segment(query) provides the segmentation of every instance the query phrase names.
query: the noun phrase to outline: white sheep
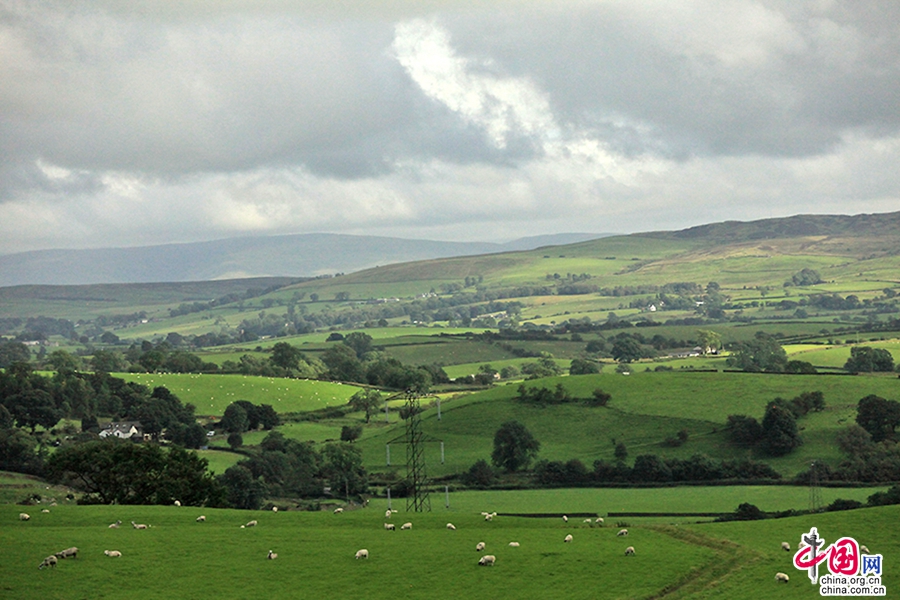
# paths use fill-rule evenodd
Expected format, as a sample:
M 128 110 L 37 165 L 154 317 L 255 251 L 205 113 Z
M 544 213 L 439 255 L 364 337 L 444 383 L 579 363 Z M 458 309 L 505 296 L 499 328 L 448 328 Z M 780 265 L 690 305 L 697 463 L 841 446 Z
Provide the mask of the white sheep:
M 333 512 L 335 514 L 341 514 L 344 510 L 343 508 L 339 507 L 337 508 L 335 508 Z
M 138 524 L 133 521 L 131 523 L 134 529 L 148 529 L 150 525 L 144 524 Z
M 492 514 L 488 514 L 484 516 L 485 521 L 491 521 L 493 520 L 493 516 Z
M 246 523 L 245 527 L 254 527 L 258 524 L 257 520 L 252 520 L 247 523 Z
M 479 560 L 478 564 L 481 566 L 492 566 L 495 564 L 496 558 L 494 555 L 483 555 Z
M 628 529 L 621 529 L 617 534 L 617 536 L 627 536 L 628 534 Z
M 278 508 L 277 506 L 273 506 L 272 508 L 272 512 L 276 512 L 276 513 L 278 512 Z
M 385 511 L 385 518 L 387 519 L 391 518 L 392 514 L 392 510 L 389 509 Z
M 592 520 L 589 518 L 586 519 L 582 522 L 589 525 L 593 524 L 592 523 Z
M 412 524 L 411 522 L 407 522 L 403 524 L 402 524 L 400 528 L 402 530 L 408 530 L 412 529 Z
M 597 517 L 595 521 L 595 523 L 602 525 L 604 524 L 604 519 L 601 517 Z
M 485 542 L 481 541 L 483 542 L 478 542 L 476 545 L 476 551 L 480 552 L 484 550 L 485 548 Z
M 39 569 L 43 569 L 45 567 L 56 567 L 58 560 L 55 555 L 50 555 L 43 560 L 39 565 Z
M 564 542 L 567 543 L 571 543 L 573 540 L 573 536 L 570 534 L 569 534 L 564 538 Z
M 789 582 L 789 577 L 786 573 L 779 572 L 775 574 L 775 579 L 776 581 L 785 582 L 785 583 Z
M 791 547 L 789 543 L 787 542 L 782 542 L 781 544 L 781 548 L 785 551 L 789 552 L 791 551 Z
M 50 513 L 50 510 L 45 508 L 44 510 L 43 508 L 41 512 L 45 514 Z
M 107 527 L 117 529 L 119 528 L 121 524 L 121 520 L 117 520 L 116 522 L 112 523 Z
M 176 500 L 173 502 L 174 506 L 179 507 L 181 506 L 181 502 L 178 500 Z
M 106 550 L 105 549 L 104 554 L 109 557 L 121 557 L 122 555 L 121 551 L 115 550 Z
M 273 560 L 277 558 L 278 556 L 279 555 L 271 550 L 268 551 L 267 559 L 269 560 Z
M 77 558 L 78 548 L 76 547 L 71 547 L 66 549 L 65 549 L 56 553 L 56 557 L 61 559 L 72 558 Z
M 451 523 L 447 523 L 447 525 L 446 526 L 448 530 L 453 530 L 455 531 L 456 529 L 455 525 L 454 525 Z
M 369 558 L 369 554 L 367 549 L 361 549 L 356 552 L 355 558 L 357 559 L 364 558 L 362 559 L 367 559 Z
M 626 556 L 634 555 L 635 554 L 635 550 L 633 546 L 630 546 L 626 548 L 625 553 Z
M 497 517 L 498 513 L 497 512 L 494 512 L 490 513 L 490 514 L 492 518 L 494 517 Z
M 568 518 L 565 514 L 564 516 L 563 514 L 562 519 L 564 522 L 568 522 Z
M 196 522 L 200 522 L 201 523 L 206 521 L 206 519 L 205 515 L 201 515 L 196 518 Z
M 870 554 L 870 552 L 866 545 L 860 545 L 859 548 L 861 552 L 866 554 Z
M 25 513 L 20 513 L 19 515 L 19 519 L 22 521 L 27 521 L 31 518 L 29 514 Z
M 515 541 L 513 541 L 508 544 L 509 547 L 520 547 L 520 543 Z
M 385 523 L 384 526 L 385 530 L 392 531 L 396 530 L 396 528 L 395 524 L 391 523 Z

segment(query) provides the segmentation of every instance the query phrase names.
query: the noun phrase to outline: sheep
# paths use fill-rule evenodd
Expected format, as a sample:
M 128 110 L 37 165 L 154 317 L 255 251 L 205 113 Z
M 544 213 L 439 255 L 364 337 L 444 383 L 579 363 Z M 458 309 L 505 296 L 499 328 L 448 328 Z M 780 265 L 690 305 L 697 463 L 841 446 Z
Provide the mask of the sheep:
M 491 521 L 493 520 L 493 516 L 492 514 L 488 514 L 484 516 L 485 521 Z
M 387 519 L 391 518 L 392 514 L 392 510 L 389 509 L 385 511 L 385 518 Z
M 602 526 L 604 523 L 604 519 L 601 517 L 597 517 L 595 521 L 595 523 L 599 524 Z
M 196 522 L 201 523 L 206 521 L 206 519 L 205 515 L 201 515 L 196 518 Z
M 870 552 L 866 545 L 860 545 L 859 548 L 861 552 L 866 554 L 870 554 Z
M 50 555 L 43 560 L 39 565 L 39 569 L 43 569 L 45 567 L 56 567 L 58 560 L 55 555 Z
M 252 520 L 247 523 L 246 523 L 245 527 L 254 527 L 258 524 L 257 520 Z
M 19 520 L 23 521 L 27 521 L 31 518 L 29 514 L 25 513 L 20 513 L 19 516 Z
M 476 546 L 476 551 L 480 552 L 484 550 L 485 548 L 485 542 L 481 541 L 483 542 L 478 542 Z
M 180 501 L 176 499 L 173 503 L 175 507 L 181 507 L 181 503 Z
M 50 510 L 45 508 L 44 510 L 43 508 L 41 512 L 45 514 L 50 513 Z
M 335 508 L 333 512 L 335 514 L 341 514 L 344 510 L 343 508 L 339 507 L 337 508 Z
M 628 534 L 628 529 L 621 529 L 617 534 L 617 536 L 627 536 Z
M 562 518 L 563 521 L 567 523 L 568 521 L 568 517 L 565 515 L 563 515 Z
M 273 506 L 272 508 L 272 512 L 276 512 L 276 513 L 278 512 L 278 508 L 277 506 Z
M 494 512 L 490 513 L 490 514 L 492 518 L 497 516 L 498 514 L 497 512 Z
M 478 564 L 481 566 L 494 566 L 496 559 L 495 555 L 483 555 L 479 560 Z
M 355 558 L 357 559 L 364 558 L 362 559 L 367 559 L 369 558 L 369 554 L 367 549 L 361 549 L 356 552 Z
M 402 524 L 400 528 L 402 530 L 408 530 L 412 529 L 412 524 L 411 522 L 407 522 L 403 524 Z
M 777 581 L 786 583 L 789 582 L 789 577 L 786 573 L 779 572 L 775 574 L 775 580 Z
M 791 547 L 789 543 L 787 542 L 782 542 L 781 545 L 781 547 L 784 551 L 789 552 L 791 551 Z
M 515 541 L 513 541 L 508 544 L 509 547 L 520 547 L 520 543 Z
M 105 549 L 104 554 L 109 557 L 121 557 L 122 555 L 121 551 L 115 550 L 106 550 Z
M 269 560 L 273 560 L 277 558 L 278 556 L 279 555 L 271 550 L 268 551 L 267 559 Z
M 456 529 L 456 527 L 451 523 L 447 523 L 447 525 L 446 526 L 448 530 L 451 530 L 455 531 Z
M 385 523 L 384 526 L 385 530 L 390 531 L 394 531 L 397 529 L 396 528 L 395 524 L 389 523 Z
M 119 528 L 121 524 L 121 520 L 117 520 L 116 522 L 112 523 L 107 527 L 109 528 L 117 529 Z
M 626 548 L 625 552 L 625 556 L 635 555 L 635 550 L 633 546 L 630 546 Z
M 564 542 L 567 543 L 571 543 L 573 540 L 573 536 L 570 534 L 569 534 L 564 538 Z
M 65 549 L 56 553 L 56 557 L 61 559 L 72 558 L 77 558 L 78 548 L 76 547 L 71 547 L 66 549 Z
M 588 518 L 584 520 L 583 523 L 588 524 L 590 526 L 592 524 L 592 520 L 589 518 Z
M 150 525 L 144 524 L 138 524 L 133 521 L 131 523 L 134 529 L 148 529 Z

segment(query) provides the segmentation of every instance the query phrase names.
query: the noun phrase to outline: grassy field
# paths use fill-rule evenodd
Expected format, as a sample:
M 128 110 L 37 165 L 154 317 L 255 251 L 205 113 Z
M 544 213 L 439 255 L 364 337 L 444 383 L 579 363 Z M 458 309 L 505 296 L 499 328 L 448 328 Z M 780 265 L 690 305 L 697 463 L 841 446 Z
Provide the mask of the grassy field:
M 0 574 L 5 596 L 24 600 L 51 598 L 109 598 L 121 596 L 123 589 L 138 590 L 143 598 L 226 598 L 259 599 L 309 597 L 366 598 L 556 598 L 579 599 L 683 597 L 750 599 L 773 597 L 805 598 L 816 593 L 778 545 L 784 539 L 794 544 L 813 525 L 831 542 L 839 535 L 853 536 L 886 557 L 884 582 L 889 590 L 899 585 L 897 567 L 891 559 L 900 549 L 890 526 L 900 515 L 898 506 L 766 521 L 681 526 L 631 525 L 627 540 L 616 536 L 617 527 L 586 528 L 554 518 L 536 519 L 501 517 L 486 523 L 478 513 L 435 510 L 430 513 L 394 515 L 393 523 L 413 522 L 412 530 L 385 532 L 382 506 L 342 513 L 258 512 L 192 508 L 129 506 L 59 506 L 26 522 L 17 521 L 20 506 L 0 506 L 4 542 L 0 547 Z M 40 571 L 35 568 L 46 555 L 74 545 L 79 548 L 78 557 Z M 483 541 L 497 562 L 492 568 L 479 568 L 475 544 Z M 789 585 L 775 583 L 775 570 L 791 574 Z M 353 560 L 360 547 L 369 550 L 369 560 Z M 126 526 L 132 520 L 152 526 L 142 531 Z M 120 558 L 107 558 L 102 552 L 114 549 L 123 553 Z M 106 526 L 118 518 L 126 525 L 117 530 Z M 265 560 L 269 550 L 279 553 L 276 561 Z M 635 556 L 625 557 L 625 546 L 635 547 Z M 208 518 L 204 524 L 194 522 L 201 512 Z M 241 529 L 252 518 L 260 525 Z M 520 542 L 520 548 L 508 547 L 510 540 Z M 456 532 L 444 527 L 452 519 Z M 571 532 L 572 544 L 562 541 Z
M 247 400 L 255 404 L 271 404 L 278 413 L 310 411 L 330 406 L 346 404 L 348 400 L 359 388 L 350 385 L 312 380 L 209 374 L 143 374 L 121 373 L 114 376 L 151 387 L 164 386 L 186 403 L 194 404 L 198 415 L 221 416 L 229 404 L 237 400 Z

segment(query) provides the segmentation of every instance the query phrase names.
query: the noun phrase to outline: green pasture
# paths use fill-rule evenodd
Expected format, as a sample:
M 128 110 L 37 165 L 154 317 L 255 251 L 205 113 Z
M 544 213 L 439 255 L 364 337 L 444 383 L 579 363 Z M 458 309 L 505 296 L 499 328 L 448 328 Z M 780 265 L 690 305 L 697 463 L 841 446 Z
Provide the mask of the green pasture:
M 210 449 L 208 450 L 196 450 L 197 454 L 208 461 L 208 471 L 217 475 L 223 474 L 227 469 L 246 457 L 237 453 L 224 450 L 218 450 Z
M 258 599 L 309 597 L 422 598 L 560 598 L 585 599 L 667 597 L 751 599 L 774 597 L 804 598 L 815 594 L 804 574 L 791 567 L 790 555 L 779 548 L 782 540 L 794 545 L 814 525 L 827 542 L 849 535 L 885 557 L 884 583 L 889 590 L 899 585 L 897 567 L 890 558 L 900 550 L 892 525 L 900 514 L 897 506 L 762 521 L 668 526 L 630 524 L 627 540 L 616 536 L 617 526 L 587 528 L 576 519 L 499 517 L 487 523 L 475 510 L 456 510 L 456 495 L 452 494 L 450 511 L 433 505 L 432 513 L 394 514 L 391 523 L 412 522 L 410 531 L 384 531 L 384 505 L 375 501 L 367 508 L 331 513 L 244 511 L 187 507 L 131 506 L 59 506 L 26 522 L 18 521 L 19 506 L 0 505 L 4 544 L 0 544 L 0 576 L 6 596 L 19 599 L 120 597 L 123 589 L 138 590 L 145 598 L 202 597 Z M 79 548 L 78 558 L 63 560 L 53 569 L 36 569 L 45 556 L 72 545 Z M 477 567 L 479 541 L 497 558 L 494 567 Z M 566 511 L 568 491 L 562 491 L 561 503 L 547 507 L 556 514 Z M 488 497 L 476 510 L 506 512 Z M 791 574 L 789 585 L 774 581 L 776 570 Z M 657 510 L 669 510 L 666 496 L 658 496 Z M 148 524 L 151 528 L 137 531 L 127 525 L 132 521 Z M 368 560 L 353 559 L 360 547 L 369 550 Z M 123 556 L 109 559 L 102 552 L 115 549 Z M 635 556 L 624 556 L 625 546 L 635 547 Z M 106 526 L 118 519 L 124 523 L 118 530 Z M 269 550 L 279 553 L 277 560 L 265 560 Z M 257 527 L 240 528 L 252 518 L 258 522 Z M 194 521 L 199 514 L 207 516 L 204 524 Z M 567 534 L 574 536 L 570 544 L 562 540 Z M 504 492 L 514 499 L 521 492 Z M 445 528 L 452 520 L 456 531 Z
M 247 400 L 255 404 L 271 404 L 278 413 L 311 411 L 329 406 L 345 405 L 348 400 L 359 388 L 354 386 L 322 381 L 237 375 L 203 374 L 159 374 L 121 373 L 114 376 L 150 387 L 164 386 L 186 403 L 193 403 L 198 415 L 221 416 L 228 405 L 237 400 Z
M 869 341 L 863 341 L 857 345 L 855 336 L 850 336 L 845 338 L 849 344 L 852 340 L 852 345 L 830 346 L 817 346 L 803 347 L 792 352 L 786 347 L 786 351 L 790 352 L 792 358 L 809 362 L 816 366 L 842 368 L 851 355 L 851 348 L 858 345 L 888 350 L 894 358 L 895 362 L 900 358 L 900 339 L 896 339 Z

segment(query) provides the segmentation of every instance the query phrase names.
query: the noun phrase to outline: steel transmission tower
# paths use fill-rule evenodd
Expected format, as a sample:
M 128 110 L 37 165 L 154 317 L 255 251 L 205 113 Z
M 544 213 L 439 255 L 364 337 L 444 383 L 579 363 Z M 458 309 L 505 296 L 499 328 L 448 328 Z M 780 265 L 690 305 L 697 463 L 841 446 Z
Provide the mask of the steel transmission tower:
M 425 442 L 425 437 L 422 431 L 420 398 L 418 394 L 412 391 L 406 391 L 406 410 L 408 415 L 406 423 L 407 483 L 408 483 L 407 510 L 417 512 L 431 511 L 430 497 L 427 487 L 427 476 L 424 456 Z

